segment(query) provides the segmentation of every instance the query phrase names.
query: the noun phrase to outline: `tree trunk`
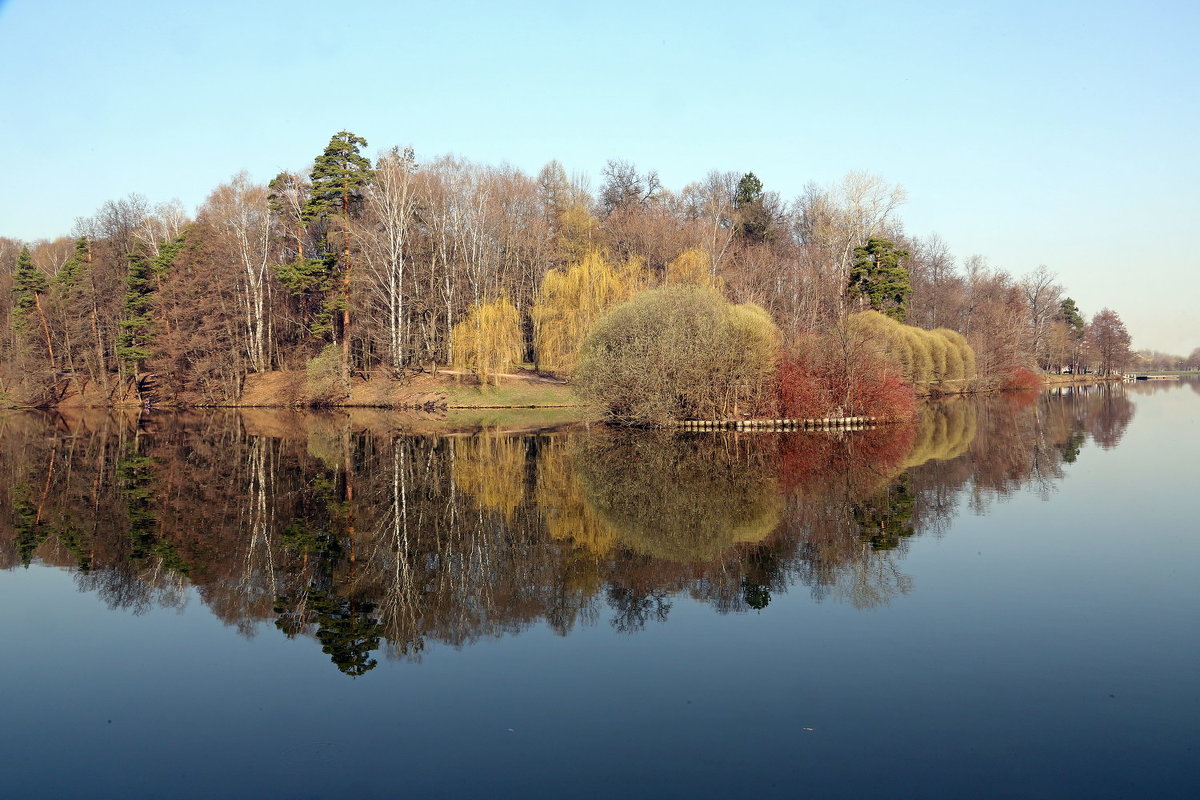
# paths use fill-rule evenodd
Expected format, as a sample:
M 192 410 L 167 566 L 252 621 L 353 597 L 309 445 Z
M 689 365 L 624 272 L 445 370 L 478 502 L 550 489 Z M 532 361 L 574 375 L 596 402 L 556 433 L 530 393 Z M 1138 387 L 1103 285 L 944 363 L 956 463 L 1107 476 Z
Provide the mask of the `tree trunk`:
M 52 371 L 57 370 L 56 360 L 52 340 L 48 323 L 44 310 L 40 301 L 40 293 L 34 292 L 35 305 L 41 322 L 45 337 L 48 352 L 48 356 Z

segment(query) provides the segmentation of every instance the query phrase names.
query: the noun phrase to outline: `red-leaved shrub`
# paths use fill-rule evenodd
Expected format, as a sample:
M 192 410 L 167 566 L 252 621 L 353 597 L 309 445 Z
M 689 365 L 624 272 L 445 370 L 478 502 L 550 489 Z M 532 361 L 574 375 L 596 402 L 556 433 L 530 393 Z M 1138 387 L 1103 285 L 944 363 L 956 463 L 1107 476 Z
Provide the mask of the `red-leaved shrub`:
M 883 373 L 860 377 L 855 388 L 854 415 L 871 416 L 892 421 L 910 419 L 916 412 L 916 396 L 913 386 L 893 374 Z
M 808 419 L 824 417 L 833 407 L 830 397 L 830 386 L 820 373 L 795 358 L 787 357 L 781 360 L 777 370 L 777 393 L 779 413 L 787 418 Z
M 916 396 L 912 385 L 900 379 L 888 365 L 880 359 L 864 355 L 857 358 L 852 370 L 830 358 L 812 354 L 783 357 L 777 371 L 777 396 L 779 413 L 786 418 L 804 419 L 843 416 L 866 416 L 892 421 L 912 418 L 916 408 Z
M 1043 382 L 1035 373 L 1026 368 L 1018 368 L 1011 373 L 1001 385 L 1001 390 L 1037 390 L 1042 386 Z

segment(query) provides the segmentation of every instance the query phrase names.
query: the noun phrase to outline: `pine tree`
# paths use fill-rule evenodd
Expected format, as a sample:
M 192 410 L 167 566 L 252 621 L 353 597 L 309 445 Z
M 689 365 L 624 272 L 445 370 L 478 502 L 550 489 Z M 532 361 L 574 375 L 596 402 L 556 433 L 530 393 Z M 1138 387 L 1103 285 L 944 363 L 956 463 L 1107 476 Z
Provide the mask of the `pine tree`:
M 1078 309 L 1076 302 L 1072 298 L 1068 297 L 1062 300 L 1057 318 L 1066 326 L 1070 350 L 1068 357 L 1072 374 L 1080 372 L 1080 370 L 1086 336 L 1087 326 L 1085 321 Z
M 130 373 L 137 379 L 144 364 L 153 354 L 154 323 L 152 318 L 153 300 L 162 280 L 185 243 L 185 237 L 181 236 L 160 246 L 158 255 L 151 260 L 143 247 L 128 255 L 129 265 L 126 280 L 126 294 L 123 306 L 123 317 L 120 323 L 122 330 L 117 339 L 117 355 L 127 366 Z
M 74 294 L 82 282 L 89 263 L 90 245 L 86 237 L 81 237 L 76 240 L 74 253 L 59 269 L 54 278 L 54 283 L 60 295 L 69 297 Z
M 1081 336 L 1086 328 L 1086 324 L 1078 309 L 1075 301 L 1072 298 L 1068 297 L 1061 301 L 1058 318 L 1064 322 L 1073 333 Z
M 909 256 L 908 251 L 899 249 L 889 240 L 870 236 L 866 244 L 855 248 L 848 289 L 851 294 L 866 298 L 870 308 L 903 323 L 907 316 L 906 305 L 912 290 L 909 271 L 900 261 Z
M 363 191 L 372 178 L 371 162 L 359 150 L 367 145 L 366 140 L 347 131 L 341 131 L 333 136 L 322 154 L 316 159 L 310 176 L 311 186 L 309 197 L 303 208 L 302 217 L 305 222 L 326 227 L 334 221 L 340 229 L 341 237 L 340 266 L 341 270 L 340 297 L 335 306 L 327 303 L 327 310 L 340 312 L 343 361 L 342 368 L 344 380 L 349 378 L 350 346 L 350 293 L 352 270 L 348 222 L 359 213 L 363 200 Z M 332 248 L 326 236 L 322 245 L 326 253 L 330 253 Z
M 36 267 L 27 247 L 23 247 L 17 258 L 14 274 L 13 291 L 15 295 L 12 316 L 13 327 L 20 333 L 29 334 L 29 316 L 31 311 L 36 313 L 42 329 L 51 367 L 55 367 L 55 358 L 52 340 L 45 312 L 40 299 L 49 289 L 49 284 L 43 272 Z
M 304 207 L 305 221 L 323 220 L 333 216 L 348 218 L 356 213 L 363 200 L 363 190 L 372 178 L 371 161 L 360 153 L 360 149 L 367 146 L 366 140 L 345 130 L 333 136 L 321 156 L 317 157 L 310 175 L 311 185 L 309 197 Z
M 734 207 L 737 218 L 737 231 L 745 239 L 751 242 L 760 243 L 769 239 L 770 216 L 765 207 L 763 185 L 759 178 L 751 172 L 745 174 L 739 181 L 734 198 Z
M 140 248 L 127 256 L 129 264 L 126 280 L 126 293 L 123 305 L 123 316 L 120 322 L 121 332 L 117 338 L 116 355 L 124 362 L 135 376 L 140 372 L 143 364 L 152 354 L 150 349 L 151 323 L 150 313 L 152 296 L 154 291 L 153 272 L 144 249 Z

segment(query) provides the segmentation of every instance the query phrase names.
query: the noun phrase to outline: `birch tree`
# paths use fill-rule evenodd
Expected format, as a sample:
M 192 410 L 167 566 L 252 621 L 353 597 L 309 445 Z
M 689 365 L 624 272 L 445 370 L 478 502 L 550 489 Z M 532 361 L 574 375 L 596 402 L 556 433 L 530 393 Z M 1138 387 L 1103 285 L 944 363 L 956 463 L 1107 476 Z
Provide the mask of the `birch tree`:
M 270 341 L 268 335 L 269 271 L 272 240 L 272 217 L 269 206 L 267 188 L 250 182 L 247 174 L 243 172 L 234 176 L 231 181 L 218 187 L 209 197 L 202 212 L 214 228 L 220 232 L 239 261 L 243 278 L 241 294 L 245 329 L 245 348 L 252 371 L 261 372 L 270 368 Z
M 416 166 L 413 151 L 409 148 L 401 149 L 394 147 L 377 159 L 373 185 L 366 194 L 369 222 L 363 249 L 373 293 L 384 310 L 388 365 L 397 372 L 403 368 L 405 360 L 406 324 L 407 315 L 404 303 L 407 238 L 415 217 L 417 196 Z

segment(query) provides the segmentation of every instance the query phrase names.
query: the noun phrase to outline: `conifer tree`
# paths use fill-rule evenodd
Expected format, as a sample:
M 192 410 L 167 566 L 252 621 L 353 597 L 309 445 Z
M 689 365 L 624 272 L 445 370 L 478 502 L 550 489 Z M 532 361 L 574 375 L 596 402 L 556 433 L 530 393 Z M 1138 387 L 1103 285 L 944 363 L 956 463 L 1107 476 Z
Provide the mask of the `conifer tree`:
M 90 253 L 90 245 L 86 237 L 81 237 L 76 240 L 74 253 L 59 269 L 54 278 L 55 285 L 61 295 L 68 296 L 72 294 L 79 288 L 88 266 Z
M 45 338 L 46 347 L 51 366 L 55 366 L 55 358 L 52 340 L 41 298 L 49 289 L 49 284 L 44 274 L 35 265 L 27 247 L 23 247 L 17 258 L 14 276 L 13 290 L 15 294 L 12 318 L 14 327 L 21 333 L 28 333 L 29 326 L 28 318 L 31 311 L 36 313 Z
M 122 330 L 117 340 L 117 354 L 137 381 L 144 363 L 153 356 L 154 326 L 152 315 L 154 297 L 166 273 L 185 244 L 184 235 L 160 246 L 158 255 L 153 258 L 149 258 L 144 247 L 140 247 L 128 256 L 129 264 L 126 280 L 127 289 L 123 306 L 123 317 L 120 323 Z
M 767 240 L 770 227 L 770 217 L 764 203 L 763 183 L 753 172 L 745 174 L 739 181 L 734 197 L 734 208 L 736 212 L 738 233 L 747 241 L 759 243 Z
M 340 311 L 344 380 L 349 378 L 350 346 L 350 294 L 352 270 L 348 222 L 358 214 L 363 202 L 363 190 L 372 178 L 371 161 L 360 152 L 367 144 L 366 140 L 348 131 L 341 131 L 333 136 L 322 154 L 316 158 L 310 177 L 311 183 L 310 194 L 301 214 L 305 222 L 322 224 L 326 227 L 333 221 L 340 230 L 340 297 L 337 302 L 336 310 Z M 323 249 L 328 253 L 333 249 L 326 236 Z
M 857 295 L 866 299 L 870 308 L 900 322 L 904 322 L 907 316 L 906 305 L 912 291 L 909 270 L 900 262 L 909 255 L 908 251 L 898 248 L 889 240 L 870 236 L 866 244 L 855 248 L 848 289 L 852 295 Z
M 1066 327 L 1068 340 L 1070 344 L 1068 358 L 1072 373 L 1078 373 L 1080 369 L 1085 342 L 1087 326 L 1073 298 L 1068 297 L 1061 300 L 1059 312 L 1056 316 Z
M 336 255 L 330 254 L 315 258 L 306 246 L 308 241 L 310 184 L 298 174 L 283 171 L 268 183 L 268 209 L 281 228 L 289 232 L 291 241 L 284 240 L 282 250 L 288 260 L 271 266 L 276 278 L 298 302 L 303 311 L 307 332 L 316 337 L 323 337 L 332 332 L 332 311 L 328 296 L 335 283 Z
M 144 249 L 140 248 L 128 256 L 129 265 L 126 280 L 126 293 L 123 305 L 123 317 L 120 323 L 121 331 L 117 339 L 117 355 L 136 377 L 145 361 L 152 356 L 150 348 L 151 322 L 150 314 L 151 296 L 154 290 L 153 273 Z
M 77 339 L 73 341 L 72 333 L 81 332 L 78 320 L 88 317 L 95 318 L 95 299 L 91 284 L 91 246 L 87 237 L 80 237 L 76 240 L 73 254 L 63 263 L 54 276 L 50 290 L 49 315 L 62 340 L 61 355 L 64 369 L 74 374 Z

